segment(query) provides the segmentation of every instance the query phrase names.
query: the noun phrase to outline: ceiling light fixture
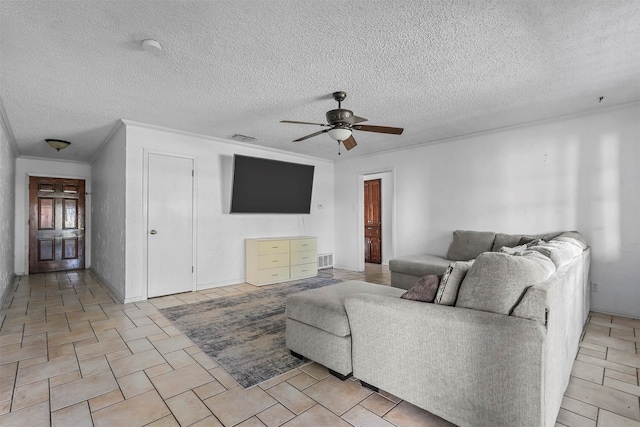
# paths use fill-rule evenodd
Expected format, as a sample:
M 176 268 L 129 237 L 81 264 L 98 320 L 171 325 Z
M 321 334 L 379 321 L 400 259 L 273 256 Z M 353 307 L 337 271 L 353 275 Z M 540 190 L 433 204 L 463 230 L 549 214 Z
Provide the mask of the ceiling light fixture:
M 162 47 L 160 43 L 155 40 L 151 39 L 146 39 L 142 41 L 142 46 L 145 51 L 149 53 L 155 54 L 159 54 L 162 50 Z
M 50 146 L 58 151 L 67 147 L 71 144 L 70 142 L 62 140 L 56 139 L 45 139 L 45 140 L 49 146 Z
M 349 128 L 345 127 L 334 127 L 328 131 L 329 136 L 333 139 L 337 141 L 344 141 L 350 137 L 352 133 L 352 132 Z

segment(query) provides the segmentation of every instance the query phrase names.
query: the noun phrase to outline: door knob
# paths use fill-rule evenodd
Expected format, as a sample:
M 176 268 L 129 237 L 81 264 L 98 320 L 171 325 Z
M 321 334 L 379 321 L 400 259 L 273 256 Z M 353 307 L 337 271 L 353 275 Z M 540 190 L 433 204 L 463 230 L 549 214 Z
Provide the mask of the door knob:
M 153 235 L 157 234 L 157 231 L 155 230 L 151 230 L 149 233 Z

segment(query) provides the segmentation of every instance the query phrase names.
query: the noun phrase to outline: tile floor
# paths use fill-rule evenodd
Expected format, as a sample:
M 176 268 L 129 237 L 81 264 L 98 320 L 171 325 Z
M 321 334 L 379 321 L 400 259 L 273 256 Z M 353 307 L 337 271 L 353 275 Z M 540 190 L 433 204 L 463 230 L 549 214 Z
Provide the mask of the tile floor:
M 158 298 L 139 303 L 121 304 L 86 270 L 18 277 L 0 313 L 0 426 L 223 426 L 227 427 L 300 426 L 446 426 L 450 424 L 387 393 L 373 393 L 354 380 L 340 381 L 329 375 L 324 367 L 311 363 L 245 390 L 159 313 L 158 308 L 206 300 L 255 291 L 255 286 L 244 284 Z M 557 421 L 557 426 L 640 427 L 640 320 L 592 313 L 585 328 L 570 382 Z M 388 268 L 368 264 L 364 274 L 341 270 L 322 270 L 321 274 L 347 280 L 356 279 L 389 284 Z

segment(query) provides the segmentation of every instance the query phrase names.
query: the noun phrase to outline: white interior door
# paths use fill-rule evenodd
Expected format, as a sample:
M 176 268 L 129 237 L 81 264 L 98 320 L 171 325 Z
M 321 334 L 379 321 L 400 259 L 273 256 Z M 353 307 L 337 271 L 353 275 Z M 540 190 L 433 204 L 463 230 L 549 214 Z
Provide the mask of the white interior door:
M 193 290 L 192 280 L 193 274 L 193 159 L 149 153 L 148 162 L 148 207 L 147 254 L 148 258 L 147 285 L 148 297 L 152 297 L 190 291 Z

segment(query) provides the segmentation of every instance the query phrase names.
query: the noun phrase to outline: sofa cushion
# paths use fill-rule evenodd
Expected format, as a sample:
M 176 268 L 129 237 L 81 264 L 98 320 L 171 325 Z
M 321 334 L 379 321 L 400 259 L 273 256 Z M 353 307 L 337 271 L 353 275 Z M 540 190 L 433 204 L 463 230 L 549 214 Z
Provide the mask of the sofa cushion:
M 474 260 L 469 261 L 458 261 L 451 263 L 443 275 L 438 288 L 434 303 L 451 306 L 455 305 L 460 286 L 467 273 L 473 264 Z
M 529 251 L 522 256 L 515 256 L 502 253 L 488 252 L 480 254 L 464 279 L 459 291 L 456 306 L 508 315 L 517 304 L 527 288 L 545 280 L 555 271 L 555 267 L 549 258 L 535 251 Z
M 393 272 L 398 272 L 411 275 L 418 277 L 435 274 L 436 275 L 442 275 L 445 271 L 451 262 L 441 257 L 430 255 L 412 255 L 389 260 L 389 270 Z
M 437 291 L 440 280 L 440 276 L 434 275 L 428 275 L 421 278 L 400 297 L 403 299 L 426 302 L 433 302 Z
M 465 261 L 477 258 L 479 254 L 492 250 L 495 234 L 494 232 L 471 231 L 465 230 L 457 230 L 453 232 L 453 238 L 447 252 L 446 259 L 454 261 Z
M 499 250 L 504 247 L 513 247 L 517 246 L 520 241 L 520 239 L 525 236 L 519 234 L 515 235 L 502 233 L 496 233 L 492 248 L 492 251 L 495 252 Z
M 344 305 L 345 297 L 359 293 L 365 293 L 398 297 L 404 294 L 402 290 L 388 286 L 359 281 L 348 281 L 305 291 L 289 295 L 286 301 L 286 317 L 341 337 L 350 335 L 350 329 Z
M 567 231 L 569 232 L 564 232 L 558 236 L 553 239 L 554 240 L 563 240 L 563 241 L 569 238 L 574 239 L 581 245 L 583 251 L 584 250 L 588 247 L 586 240 L 576 231 Z
M 581 247 L 577 244 L 572 242 L 556 240 L 555 239 L 548 242 L 541 242 L 528 248 L 528 251 L 536 251 L 549 258 L 554 264 L 557 270 L 558 269 L 567 264 L 576 256 L 580 255 L 582 251 Z

